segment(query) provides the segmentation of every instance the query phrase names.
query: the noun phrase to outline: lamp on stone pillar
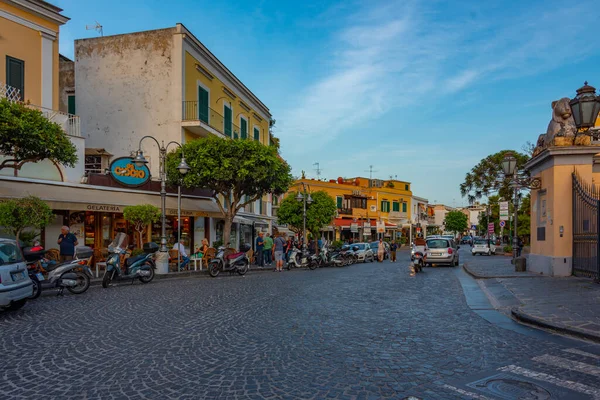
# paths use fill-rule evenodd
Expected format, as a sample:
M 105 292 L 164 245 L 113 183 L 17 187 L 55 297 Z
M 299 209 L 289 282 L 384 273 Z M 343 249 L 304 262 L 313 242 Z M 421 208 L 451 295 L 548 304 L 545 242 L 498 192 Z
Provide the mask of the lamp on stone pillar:
M 577 130 L 582 130 L 586 131 L 590 128 L 594 127 L 597 118 L 600 111 L 600 96 L 596 96 L 596 89 L 588 84 L 587 80 L 583 86 L 576 91 L 577 95 L 570 102 L 571 111 L 574 119 Z

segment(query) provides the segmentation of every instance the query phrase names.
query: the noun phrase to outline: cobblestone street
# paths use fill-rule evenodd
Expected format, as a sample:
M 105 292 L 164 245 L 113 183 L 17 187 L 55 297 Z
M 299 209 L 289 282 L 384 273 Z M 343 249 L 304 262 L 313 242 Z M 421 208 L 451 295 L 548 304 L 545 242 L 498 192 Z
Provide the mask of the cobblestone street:
M 91 399 L 123 398 L 188 399 L 336 398 L 347 399 L 403 398 L 410 395 L 428 399 L 500 399 L 471 383 L 496 374 L 533 380 L 556 398 L 600 398 L 599 346 L 543 333 L 525 335 L 487 321 L 468 307 L 460 281 L 473 279 L 458 268 L 427 268 L 423 274 L 410 275 L 407 252 L 402 252 L 399 263 L 368 263 L 346 267 L 276 273 L 251 271 L 246 277 L 232 276 L 163 280 L 147 285 L 121 285 L 107 289 L 95 287 L 82 296 L 45 296 L 29 303 L 20 312 L 0 314 L 2 365 L 0 369 L 0 399 L 54 398 Z M 462 262 L 468 258 L 467 249 L 461 249 Z

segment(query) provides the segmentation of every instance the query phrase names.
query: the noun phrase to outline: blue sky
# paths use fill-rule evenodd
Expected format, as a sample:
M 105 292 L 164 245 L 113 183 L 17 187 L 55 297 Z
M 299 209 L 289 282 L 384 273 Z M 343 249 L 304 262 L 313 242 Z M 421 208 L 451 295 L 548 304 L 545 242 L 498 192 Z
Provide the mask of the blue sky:
M 262 1 L 146 0 L 100 0 L 53 0 L 72 20 L 61 29 L 60 52 L 73 57 L 73 39 L 98 35 L 84 28 L 98 20 L 107 35 L 161 28 L 183 23 L 269 107 L 277 123 L 275 132 L 281 139 L 283 156 L 290 162 L 296 175 L 305 170 L 308 176 L 315 176 L 314 163 L 319 161 L 323 177 L 368 175 L 369 164 L 373 166 L 375 178 L 394 176 L 411 182 L 414 194 L 451 205 L 465 205 L 458 188 L 470 168 L 490 153 L 509 148 L 520 150 L 527 141 L 535 142 L 540 133 L 544 133 L 551 116 L 551 101 L 564 97 L 572 97 L 585 80 L 600 88 L 600 40 L 596 32 L 600 8 L 594 0 L 569 1 L 406 1 L 309 1 L 266 0 Z

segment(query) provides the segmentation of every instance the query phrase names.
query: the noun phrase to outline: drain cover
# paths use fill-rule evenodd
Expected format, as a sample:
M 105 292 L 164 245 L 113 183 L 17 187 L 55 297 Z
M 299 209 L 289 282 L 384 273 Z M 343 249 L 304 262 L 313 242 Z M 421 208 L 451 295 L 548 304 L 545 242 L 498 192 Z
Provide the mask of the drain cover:
M 478 383 L 477 386 L 485 388 L 492 394 L 501 397 L 505 397 L 513 399 L 532 400 L 547 400 L 551 398 L 551 393 L 547 390 L 540 386 L 530 382 L 517 379 L 503 378 L 494 378 Z

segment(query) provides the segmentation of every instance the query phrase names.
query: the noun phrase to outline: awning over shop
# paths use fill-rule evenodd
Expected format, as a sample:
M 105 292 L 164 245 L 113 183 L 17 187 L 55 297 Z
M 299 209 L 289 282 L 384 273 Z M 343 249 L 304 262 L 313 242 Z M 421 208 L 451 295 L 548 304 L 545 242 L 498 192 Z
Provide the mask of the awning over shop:
M 14 180 L 0 179 L 0 199 L 20 198 L 31 195 L 36 196 L 47 202 L 50 207 L 55 210 L 86 211 L 92 211 L 122 213 L 124 206 L 144 204 L 151 204 L 161 208 L 161 198 L 159 194 L 147 192 L 89 185 L 89 187 L 47 183 L 33 183 Z M 210 199 L 192 198 L 182 197 L 181 202 L 181 216 L 212 217 L 218 217 L 222 215 L 217 204 Z M 166 215 L 177 215 L 177 196 L 167 196 L 166 203 Z
M 242 224 L 247 225 L 252 225 L 253 223 L 253 221 L 249 219 L 243 217 L 239 215 L 236 215 L 233 220 L 234 223 Z
M 280 234 L 285 234 L 288 236 L 295 236 L 295 233 L 289 229 L 285 227 L 279 227 L 277 226 L 275 227 Z
M 339 228 L 346 229 L 350 229 L 352 223 L 358 224 L 359 229 L 363 227 L 365 223 L 369 221 L 361 220 L 355 221 L 351 219 L 344 219 L 340 218 L 338 219 L 334 219 L 334 226 Z M 391 230 L 399 228 L 396 224 L 388 223 L 390 222 L 385 222 L 385 228 Z M 372 228 L 376 228 L 377 224 L 377 220 L 370 220 L 370 225 Z

